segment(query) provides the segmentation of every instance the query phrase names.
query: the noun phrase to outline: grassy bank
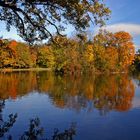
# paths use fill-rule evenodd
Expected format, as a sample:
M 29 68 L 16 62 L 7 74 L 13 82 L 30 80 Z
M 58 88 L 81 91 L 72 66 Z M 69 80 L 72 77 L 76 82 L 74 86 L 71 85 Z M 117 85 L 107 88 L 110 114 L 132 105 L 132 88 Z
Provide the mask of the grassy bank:
M 1 68 L 0 71 L 0 73 L 17 72 L 23 72 L 32 71 L 30 72 L 36 71 L 34 72 L 41 71 L 52 71 L 52 69 L 50 68 L 22 68 L 16 69 L 12 68 L 14 69 L 10 68 Z M 72 74 L 71 72 L 64 73 L 66 74 L 70 74 L 74 75 L 77 74 L 75 75 L 79 74 L 78 75 L 90 73 L 91 75 L 91 73 L 94 74 L 100 74 L 98 75 L 103 74 L 121 74 L 125 73 L 125 74 L 130 72 L 128 71 L 121 71 L 111 72 L 107 71 L 103 72 L 97 71 L 91 71 L 93 72 L 88 72 L 82 73 L 84 72 L 77 72 L 79 73 L 76 72 Z M 63 73 L 58 73 L 61 74 Z
M 9 72 L 14 72 L 27 71 L 51 71 L 51 69 L 49 68 L 28 68 L 18 69 L 6 68 L 2 68 L 4 69 L 0 69 L 0 72 L 4 72 L 2 73 Z

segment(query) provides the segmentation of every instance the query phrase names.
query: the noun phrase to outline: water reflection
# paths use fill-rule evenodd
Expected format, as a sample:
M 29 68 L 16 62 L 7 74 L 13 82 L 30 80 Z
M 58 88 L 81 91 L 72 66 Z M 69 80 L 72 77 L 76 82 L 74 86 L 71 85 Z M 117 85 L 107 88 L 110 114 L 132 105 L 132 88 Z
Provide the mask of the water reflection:
M 73 140 L 74 135 L 76 135 L 76 132 L 75 125 L 72 124 L 71 127 L 63 132 L 60 132 L 59 129 L 54 129 L 54 133 L 50 139 L 46 138 L 47 137 L 43 138 L 44 130 L 44 128 L 42 127 L 40 127 L 40 119 L 38 118 L 34 118 L 36 119 L 32 119 L 30 120 L 29 129 L 23 133 L 23 135 L 18 139 L 21 140 Z M 11 137 L 10 135 L 11 139 L 12 140 L 12 136 Z
M 64 132 L 59 131 L 59 129 L 54 128 L 54 132 L 51 138 L 46 138 L 46 134 L 44 134 L 44 128 L 40 126 L 40 119 L 38 118 L 34 118 L 36 119 L 31 119 L 29 124 L 29 128 L 17 139 L 22 140 L 73 140 L 74 135 L 76 135 L 76 128 L 74 124 L 71 125 L 71 127 L 65 130 L 64 131 Z M 0 126 L 0 138 L 4 138 L 4 135 L 8 132 L 10 128 L 12 128 L 15 122 L 16 122 L 17 114 L 13 115 L 14 114 L 10 114 L 9 117 L 8 121 L 3 122 L 3 126 L 1 123 Z M 6 139 L 9 140 L 14 140 L 12 136 L 12 134 L 9 134 Z
M 15 122 L 16 122 L 17 114 L 11 114 L 8 116 L 8 120 L 6 121 L 4 121 L 2 114 L 2 112 L 5 106 L 5 100 L 0 100 L 0 138 L 4 136 L 4 134 L 8 132 L 10 128 L 12 128 Z
M 30 119 L 29 128 L 24 132 L 23 133 L 18 139 L 21 140 L 73 140 L 74 135 L 76 135 L 76 126 L 73 122 L 70 127 L 62 132 L 58 130 L 60 129 L 55 128 L 52 137 L 48 139 L 46 136 L 46 132 L 44 132 L 44 128 L 40 126 L 40 120 L 38 117 L 34 119 Z M 4 121 L 6 120 L 3 119 L 2 112 L 5 106 L 5 100 L 0 100 L 0 138 L 8 140 L 14 140 L 12 134 L 9 134 L 9 130 L 12 128 L 16 121 L 18 116 L 16 112 L 16 114 L 11 114 L 8 116 L 8 120 Z M 8 132 L 8 136 L 7 134 Z M 6 138 L 5 136 L 6 134 Z
M 99 110 L 101 114 L 104 114 L 111 110 L 124 111 L 126 111 L 130 109 L 132 105 L 132 100 L 134 96 L 135 88 L 134 84 L 130 77 L 129 76 L 124 74 L 120 75 L 97 75 L 89 76 L 73 77 L 63 76 L 65 77 L 58 76 L 54 76 L 53 74 L 45 72 L 19 72 L 17 73 L 7 73 L 5 74 L 1 73 L 0 76 L 0 99 L 3 100 L 11 98 L 15 100 L 17 98 L 27 95 L 33 91 L 37 91 L 41 94 L 47 94 L 50 98 L 52 102 L 56 107 L 63 108 L 67 108 L 79 111 L 84 108 L 88 108 L 88 111 L 92 111 L 95 107 Z
M 5 105 L 5 100 L 0 100 L 0 124 L 3 122 L 2 111 Z

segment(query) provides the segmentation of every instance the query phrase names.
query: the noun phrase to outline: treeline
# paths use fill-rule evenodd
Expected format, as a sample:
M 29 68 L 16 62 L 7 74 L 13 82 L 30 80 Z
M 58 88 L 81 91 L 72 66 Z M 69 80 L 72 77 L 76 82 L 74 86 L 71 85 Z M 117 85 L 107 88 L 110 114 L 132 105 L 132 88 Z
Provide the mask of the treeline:
M 30 68 L 41 67 L 50 68 L 57 72 L 65 73 L 70 72 L 68 73 L 83 72 L 89 71 L 96 72 L 123 72 L 128 70 L 129 66 L 133 64 L 135 54 L 135 50 L 131 35 L 126 32 L 122 32 L 112 33 L 105 31 L 101 31 L 92 39 L 94 40 L 89 40 L 85 35 L 79 34 L 75 37 L 71 38 L 56 36 L 54 36 L 53 41 L 49 41 L 48 44 L 38 45 L 31 47 L 24 43 L 14 41 L 2 40 L 0 42 L 0 68 Z

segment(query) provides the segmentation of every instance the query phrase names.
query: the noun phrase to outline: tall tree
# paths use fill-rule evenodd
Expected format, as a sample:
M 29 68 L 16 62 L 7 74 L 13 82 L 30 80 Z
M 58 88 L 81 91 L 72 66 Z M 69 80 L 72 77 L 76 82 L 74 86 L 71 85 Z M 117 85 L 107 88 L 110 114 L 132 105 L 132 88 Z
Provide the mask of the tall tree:
M 54 58 L 53 52 L 51 46 L 42 46 L 44 47 L 39 47 L 38 49 L 38 53 L 37 58 L 38 56 L 37 60 L 37 64 L 41 67 L 53 68 L 53 67 L 55 63 L 54 62 L 55 56 Z
M 62 35 L 62 31 L 67 27 L 67 23 L 72 25 L 78 30 L 84 30 L 88 27 L 89 27 L 91 22 L 95 24 L 102 25 L 104 25 L 105 21 L 106 20 L 107 20 L 110 14 L 110 10 L 106 6 L 101 0 L 21 0 L 10 0 L 12 1 L 6 0 L 0 0 L 0 21 L 4 21 L 6 24 L 7 30 L 10 30 L 10 27 L 13 26 L 17 29 L 18 33 L 24 40 L 29 42 L 32 43 L 36 40 L 41 40 L 52 37 L 52 30 L 56 32 L 57 34 Z
M 101 68 L 113 70 L 113 71 L 115 70 L 116 71 L 117 69 L 122 71 L 128 70 L 128 68 L 132 63 L 134 59 L 135 52 L 134 43 L 133 45 L 132 37 L 129 33 L 121 31 L 122 32 L 117 32 L 113 34 L 106 31 L 100 31 L 99 34 L 94 37 L 94 43 L 93 41 L 94 47 L 96 60 L 95 61 L 97 65 L 94 65 L 98 68 L 101 69 Z
M 114 34 L 115 38 L 115 42 L 116 46 L 118 49 L 118 57 L 119 63 L 118 61 L 120 68 L 125 69 L 127 69 L 132 63 L 134 61 L 135 51 L 134 45 L 132 41 L 132 37 L 129 33 L 125 32 L 121 31 L 123 32 L 118 32 Z

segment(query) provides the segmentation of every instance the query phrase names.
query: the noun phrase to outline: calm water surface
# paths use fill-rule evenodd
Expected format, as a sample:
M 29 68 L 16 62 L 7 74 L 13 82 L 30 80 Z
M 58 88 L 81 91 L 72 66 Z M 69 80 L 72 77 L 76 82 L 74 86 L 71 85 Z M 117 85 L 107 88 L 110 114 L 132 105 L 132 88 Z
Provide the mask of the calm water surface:
M 39 118 L 37 119 L 41 121 L 38 129 L 43 128 L 43 132 L 40 138 L 47 138 L 51 140 L 53 135 L 57 128 L 61 132 L 72 127 L 76 132 L 73 136 L 73 140 L 140 140 L 140 95 L 139 78 L 134 78 L 124 74 L 120 75 L 98 75 L 88 76 L 66 77 L 55 76 L 49 73 L 45 72 L 20 72 L 16 73 L 12 73 L 0 74 L 0 139 L 7 140 L 7 138 L 10 134 L 14 140 L 18 140 L 24 133 L 30 129 L 30 125 L 31 119 Z M 7 125 L 7 129 L 3 130 L 6 125 L 6 122 L 10 122 L 9 117 L 7 117 L 11 114 L 15 115 L 14 121 L 11 125 Z

